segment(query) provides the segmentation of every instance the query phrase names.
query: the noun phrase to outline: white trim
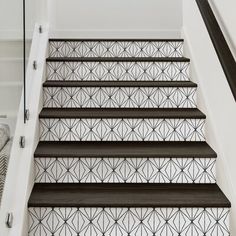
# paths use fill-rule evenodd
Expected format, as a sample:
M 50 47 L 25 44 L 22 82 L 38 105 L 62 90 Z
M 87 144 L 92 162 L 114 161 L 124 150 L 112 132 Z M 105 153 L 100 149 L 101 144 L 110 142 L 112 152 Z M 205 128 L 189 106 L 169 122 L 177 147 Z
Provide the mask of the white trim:
M 138 38 L 143 39 L 141 38 L 152 39 L 166 39 L 172 38 L 177 39 L 181 37 L 181 31 L 176 29 L 170 30 L 149 30 L 145 29 L 141 30 L 111 30 L 113 29 L 107 30 L 100 29 L 80 30 L 74 30 L 72 29 L 68 30 L 58 29 L 56 30 L 52 30 L 50 37 L 55 38 L 107 38 Z

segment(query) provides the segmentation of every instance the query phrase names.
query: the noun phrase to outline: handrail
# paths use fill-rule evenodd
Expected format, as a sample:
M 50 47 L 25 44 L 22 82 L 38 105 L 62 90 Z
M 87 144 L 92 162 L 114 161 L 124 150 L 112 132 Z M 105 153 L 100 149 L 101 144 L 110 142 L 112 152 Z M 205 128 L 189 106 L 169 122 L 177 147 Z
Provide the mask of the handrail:
M 228 44 L 221 29 L 219 25 L 212 9 L 208 1 L 209 0 L 196 0 L 199 9 L 211 39 L 221 64 L 229 85 L 230 87 L 235 100 L 236 102 L 236 62 Z

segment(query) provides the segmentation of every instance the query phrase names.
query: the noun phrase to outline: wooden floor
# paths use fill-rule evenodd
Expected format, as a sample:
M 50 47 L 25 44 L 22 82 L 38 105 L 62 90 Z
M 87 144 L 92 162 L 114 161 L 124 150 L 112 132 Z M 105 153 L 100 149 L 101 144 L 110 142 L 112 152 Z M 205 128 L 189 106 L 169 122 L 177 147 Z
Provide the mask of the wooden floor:
M 197 84 L 194 83 L 190 81 L 46 81 L 43 85 L 43 87 L 159 87 L 197 87 Z
M 123 62 L 190 62 L 190 59 L 185 57 L 122 57 L 124 58 L 120 57 L 50 57 L 45 61 L 49 62 L 66 61 L 72 62 L 70 61 L 79 62 Z
M 68 118 L 118 118 L 116 119 L 123 118 L 128 118 L 133 119 L 138 118 L 143 119 L 147 118 L 153 119 L 151 118 L 162 119 L 182 119 L 180 118 L 187 119 L 205 119 L 206 117 L 201 111 L 196 108 L 78 108 L 43 108 L 40 114 L 39 118 L 61 118 L 59 119 Z
M 107 141 L 99 142 L 70 142 L 72 141 L 64 142 L 51 142 L 43 141 L 38 143 L 35 153 L 35 157 L 105 157 L 133 157 L 166 158 L 216 158 L 216 154 L 212 148 L 205 142 L 105 142 Z
M 63 184 L 57 183 L 51 184 L 35 184 L 29 202 L 29 207 L 209 207 L 230 207 L 230 203 L 228 200 L 216 184 L 90 184 Z

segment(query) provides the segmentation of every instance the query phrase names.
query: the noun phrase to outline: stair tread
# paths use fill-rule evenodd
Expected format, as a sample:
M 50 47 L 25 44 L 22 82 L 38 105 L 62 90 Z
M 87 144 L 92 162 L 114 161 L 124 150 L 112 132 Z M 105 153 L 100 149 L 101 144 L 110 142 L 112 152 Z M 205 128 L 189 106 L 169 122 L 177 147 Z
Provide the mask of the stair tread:
M 58 81 L 54 80 L 56 81 L 46 81 L 43 85 L 43 87 L 197 87 L 197 84 L 190 81 Z
M 90 184 L 74 184 L 76 183 L 68 184 L 69 183 L 64 184 L 58 183 L 54 184 L 50 183 L 51 184 L 35 184 L 28 203 L 28 207 L 230 207 L 230 202 L 216 184 Z
M 47 62 L 51 62 L 56 61 L 56 62 L 61 61 L 67 61 L 90 62 L 88 61 L 97 62 L 190 62 L 190 59 L 185 57 L 123 57 L 125 58 L 119 57 L 49 57 L 48 59 L 47 57 Z
M 105 38 L 106 39 L 98 38 L 93 38 L 95 39 L 87 38 L 89 39 L 83 38 L 51 38 L 50 37 L 49 42 L 58 41 L 92 41 L 90 42 L 99 41 L 129 41 L 140 42 L 147 41 L 156 42 L 154 41 L 166 42 L 170 41 L 175 42 L 182 42 L 185 40 L 183 39 L 149 39 L 132 39 L 134 38 L 126 39 L 128 38 L 123 39 L 121 38 L 117 39 L 113 38 L 109 39 Z
M 74 157 L 108 157 L 112 158 L 119 157 L 139 157 L 172 158 L 216 158 L 216 154 L 212 148 L 205 142 L 113 142 L 109 141 L 97 142 L 90 141 L 86 142 L 66 141 L 52 141 L 54 142 L 46 141 L 41 141 L 38 145 L 35 152 L 35 157 L 63 157 L 67 158 Z
M 169 119 L 167 118 L 174 119 L 205 119 L 206 117 L 201 111 L 196 108 L 43 108 L 39 116 L 41 118 L 157 118 L 159 119 L 164 118 Z

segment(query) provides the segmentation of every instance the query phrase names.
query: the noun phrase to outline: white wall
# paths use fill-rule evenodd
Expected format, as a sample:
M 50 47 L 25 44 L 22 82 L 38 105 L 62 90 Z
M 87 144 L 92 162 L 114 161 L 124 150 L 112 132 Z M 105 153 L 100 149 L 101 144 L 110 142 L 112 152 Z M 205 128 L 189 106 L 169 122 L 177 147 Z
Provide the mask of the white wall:
M 213 9 L 217 19 L 225 35 L 226 39 L 230 46 L 236 60 L 236 25 L 235 27 L 236 19 L 236 13 L 235 15 L 236 7 L 236 1 L 234 0 L 210 0 L 210 3 Z
M 40 5 L 42 1 L 47 2 L 46 4 L 50 5 L 50 17 L 51 29 L 54 33 L 51 36 L 58 37 L 114 37 L 165 38 L 179 37 L 182 24 L 182 0 L 130 0 L 55 0 L 26 0 L 26 4 L 27 28 L 28 34 L 32 35 L 32 30 L 34 26 L 33 22 L 43 13 L 38 6 Z M 0 3 L 0 38 L 20 38 L 22 35 L 22 1 L 16 0 L 2 0 Z
M 23 29 L 22 31 L 23 23 L 23 6 L 22 1 L 16 0 L 1 0 L 0 3 L 0 40 L 5 39 L 15 40 L 18 39 L 22 39 L 22 35 Z M 33 31 L 36 19 L 38 16 L 38 11 L 36 6 L 37 6 L 39 0 L 26 0 L 26 24 L 27 36 L 28 38 L 32 38 Z
M 52 37 L 103 37 L 105 38 L 109 37 L 113 38 L 120 37 L 158 38 L 179 37 L 182 24 L 182 0 L 176 0 L 112 0 L 51 0 L 51 29 L 53 32 Z
M 183 36 L 185 39 L 185 55 L 191 58 L 191 64 L 192 72 L 191 77 L 198 85 L 198 107 L 207 115 L 206 124 L 206 138 L 208 142 L 218 154 L 217 163 L 217 183 L 232 203 L 230 218 L 231 235 L 236 235 L 236 173 L 235 169 L 236 163 L 235 135 L 236 131 L 236 104 L 224 73 L 221 66 L 210 38 L 195 1 L 193 0 L 183 0 Z

